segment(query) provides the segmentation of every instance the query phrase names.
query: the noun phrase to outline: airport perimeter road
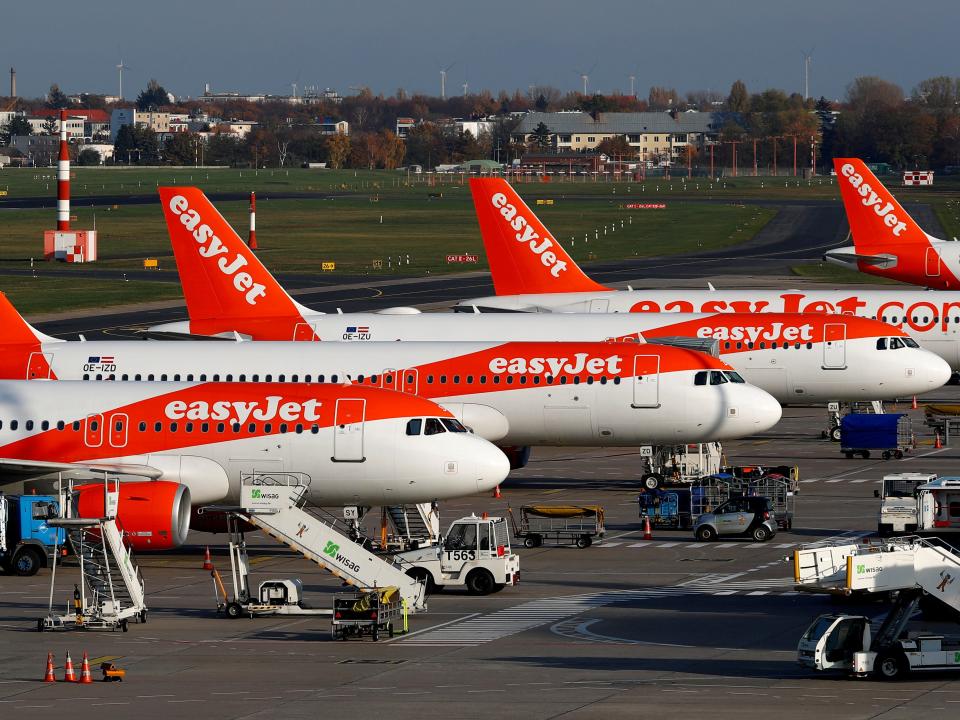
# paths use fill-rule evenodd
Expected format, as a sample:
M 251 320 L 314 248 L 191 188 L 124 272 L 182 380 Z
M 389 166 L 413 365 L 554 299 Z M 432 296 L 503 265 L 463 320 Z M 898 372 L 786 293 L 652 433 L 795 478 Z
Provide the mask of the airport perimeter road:
M 873 531 L 878 504 L 871 494 L 883 473 L 901 471 L 953 472 L 960 459 L 960 446 L 937 451 L 925 444 L 903 461 L 844 460 L 835 444 L 819 439 L 826 412 L 818 408 L 787 408 L 784 421 L 770 433 L 725 447 L 735 462 L 798 463 L 803 474 L 794 528 L 761 545 L 735 539 L 698 544 L 687 531 L 655 531 L 654 540 L 643 540 L 635 500 L 636 454 L 628 449 L 556 449 L 536 451 L 532 463 L 506 483 L 503 498 L 478 497 L 443 504 L 443 525 L 470 511 L 499 514 L 525 503 L 600 503 L 607 509 L 606 541 L 583 550 L 567 547 L 520 548 L 522 584 L 480 599 L 451 590 L 431 597 L 429 612 L 411 619 L 411 634 L 374 643 L 370 640 L 331 641 L 325 619 L 291 617 L 231 620 L 215 617 L 212 579 L 201 568 L 204 544 L 212 545 L 216 566 L 225 570 L 224 536 L 193 534 L 190 547 L 175 553 L 140 556 L 151 611 L 147 625 L 132 625 L 128 633 L 75 632 L 39 634 L 33 628 L 47 606 L 49 572 L 30 578 L 0 577 L 0 712 L 6 717 L 134 718 L 168 720 L 172 717 L 303 719 L 329 716 L 392 718 L 771 718 L 907 718 L 955 716 L 960 703 L 960 677 L 929 674 L 892 684 L 817 676 L 794 663 L 796 640 L 816 615 L 839 609 L 826 597 L 795 593 L 788 556 L 802 543 L 858 540 Z M 251 534 L 254 583 L 270 577 L 301 577 L 312 605 L 329 606 L 334 580 L 283 548 Z M 85 686 L 40 683 L 47 651 L 56 652 L 58 667 L 68 649 L 76 662 L 85 648 L 93 659 L 109 658 L 128 671 L 126 682 Z M 71 595 L 77 571 L 68 567 L 57 581 L 56 604 L 62 608 Z M 884 605 L 843 603 L 841 609 L 880 617 Z M 955 400 L 960 394 L 954 389 L 935 392 L 937 400 Z M 922 410 L 911 414 L 922 432 Z

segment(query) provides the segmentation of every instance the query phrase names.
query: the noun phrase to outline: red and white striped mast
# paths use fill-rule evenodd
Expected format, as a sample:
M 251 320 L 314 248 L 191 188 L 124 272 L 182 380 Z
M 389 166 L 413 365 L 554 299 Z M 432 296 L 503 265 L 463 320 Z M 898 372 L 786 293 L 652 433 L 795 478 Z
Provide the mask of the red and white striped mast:
M 58 199 L 57 204 L 57 231 L 70 231 L 70 162 L 67 127 L 67 110 L 60 110 L 60 139 L 57 178 Z
M 258 246 L 256 238 L 256 222 L 255 218 L 256 214 L 256 203 L 255 192 L 251 192 L 249 210 L 250 219 L 248 241 L 248 247 L 253 250 L 256 250 Z

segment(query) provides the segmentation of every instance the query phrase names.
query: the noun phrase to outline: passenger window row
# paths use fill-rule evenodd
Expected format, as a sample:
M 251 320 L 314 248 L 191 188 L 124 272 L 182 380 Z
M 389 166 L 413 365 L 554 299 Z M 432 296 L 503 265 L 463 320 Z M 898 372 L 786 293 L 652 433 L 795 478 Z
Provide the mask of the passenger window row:
M 224 433 L 228 427 L 235 433 L 240 433 L 244 426 L 238 423 L 214 423 L 188 421 L 182 424 L 182 431 L 189 433 L 195 432 L 208 433 L 213 427 L 217 433 Z M 44 432 L 54 427 L 58 431 L 71 430 L 78 433 L 81 429 L 84 422 L 77 420 L 69 424 L 60 419 L 53 424 L 49 420 L 35 421 L 31 419 L 23 421 L 23 429 L 30 432 L 36 428 Z M 274 423 L 251 422 L 245 426 L 248 432 L 253 433 L 261 430 L 265 433 L 273 433 Z M 94 419 L 88 421 L 88 431 L 97 432 L 101 429 L 99 420 Z M 7 421 L 8 430 L 15 431 L 20 429 L 20 419 L 12 419 Z M 164 431 L 164 422 L 157 421 L 152 424 L 152 432 L 156 433 Z M 290 432 L 292 427 L 286 423 L 280 423 L 277 427 L 277 431 L 282 434 Z M 171 422 L 167 427 L 170 432 L 181 432 L 181 423 Z M 293 425 L 292 431 L 298 434 L 305 432 L 306 426 L 300 423 Z M 113 431 L 123 432 L 126 423 L 122 421 L 115 421 Z M 139 432 L 147 432 L 149 425 L 146 421 L 140 421 L 136 427 Z M 312 423 L 308 430 L 313 434 L 318 434 L 320 426 Z M 4 426 L 4 421 L 0 419 L 0 431 Z

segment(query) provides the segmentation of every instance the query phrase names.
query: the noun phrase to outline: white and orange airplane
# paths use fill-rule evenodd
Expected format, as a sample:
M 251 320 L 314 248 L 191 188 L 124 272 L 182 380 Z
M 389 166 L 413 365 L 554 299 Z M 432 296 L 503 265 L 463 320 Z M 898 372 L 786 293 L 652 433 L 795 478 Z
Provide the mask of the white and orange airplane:
M 318 505 L 391 505 L 460 497 L 495 488 L 510 472 L 507 457 L 491 443 L 467 431 L 449 412 L 422 397 L 362 385 L 271 383 L 109 383 L 0 381 L 0 467 L 7 481 L 102 477 L 104 472 L 133 481 L 122 483 L 121 524 L 134 548 L 163 549 L 183 544 L 188 530 L 191 506 L 238 501 L 242 473 L 299 471 L 311 477 L 308 499 Z M 95 483 L 84 491 L 102 498 L 102 483 Z
M 638 289 L 616 290 L 599 284 L 588 277 L 511 187 L 501 179 L 471 179 L 471 187 L 497 295 L 461 301 L 462 308 L 473 308 L 551 313 L 705 313 L 748 314 L 758 318 L 763 314 L 796 313 L 853 316 L 878 320 L 905 331 L 923 347 L 946 360 L 954 371 L 960 370 L 960 292 L 931 292 L 906 288 L 891 290 L 855 289 L 713 289 L 678 288 L 674 289 Z M 519 242 L 529 225 L 537 237 L 536 245 Z M 550 252 L 545 265 L 537 251 Z M 513 231 L 513 223 L 525 230 Z M 562 270 L 553 271 L 562 261 Z
M 664 315 L 525 313 L 489 314 L 440 313 L 414 314 L 367 313 L 327 315 L 296 305 L 198 188 L 161 188 L 160 192 L 190 314 L 190 321 L 155 326 L 154 331 L 232 336 L 237 332 L 257 340 L 286 339 L 365 341 L 601 341 L 612 338 L 656 339 L 658 343 L 717 340 L 720 356 L 749 381 L 773 394 L 780 402 L 811 402 L 835 400 L 867 400 L 916 394 L 937 388 L 949 379 L 949 368 L 936 357 L 918 350 L 904 332 L 872 320 L 794 314 L 756 315 L 752 313 Z M 511 227 L 533 228 L 541 255 L 514 241 L 521 253 L 531 256 L 538 269 L 553 280 L 562 249 L 545 250 L 544 233 L 529 210 L 522 216 L 506 197 L 496 199 L 494 220 L 502 231 L 522 235 Z M 571 261 L 564 266 L 564 272 L 580 271 Z M 895 354 L 884 351 L 889 346 L 909 351 Z
M 351 382 L 358 387 L 382 387 L 419 395 L 441 404 L 480 435 L 505 447 L 542 445 L 615 446 L 716 441 L 743 437 L 770 429 L 781 417 L 780 405 L 768 393 L 745 382 L 726 363 L 709 355 L 684 348 L 629 342 L 605 343 L 542 342 L 489 343 L 473 342 L 369 343 L 360 348 L 350 343 L 163 341 L 138 342 L 122 341 L 65 342 L 43 335 L 26 323 L 5 297 L 0 293 L 0 378 L 141 381 Z
M 854 158 L 835 158 L 834 165 L 854 245 L 830 250 L 823 255 L 828 261 L 869 274 L 936 289 L 960 291 L 960 243 L 935 238 L 922 229 L 866 165 L 862 160 Z

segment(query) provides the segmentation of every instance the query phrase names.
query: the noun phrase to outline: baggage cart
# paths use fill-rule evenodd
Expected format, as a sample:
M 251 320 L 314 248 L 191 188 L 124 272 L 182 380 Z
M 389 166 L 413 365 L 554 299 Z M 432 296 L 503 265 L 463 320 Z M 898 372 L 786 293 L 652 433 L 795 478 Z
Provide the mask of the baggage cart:
M 545 540 L 551 540 L 557 544 L 574 544 L 579 548 L 589 547 L 596 538 L 601 540 L 605 532 L 603 507 L 598 505 L 581 506 L 565 505 L 525 505 L 520 508 L 520 521 L 518 525 L 511 509 L 508 508 L 516 539 L 522 539 L 525 547 L 532 548 L 542 545 Z
M 871 451 L 880 451 L 883 459 L 887 460 L 893 457 L 899 459 L 912 449 L 914 442 L 911 419 L 906 414 L 893 413 L 872 415 L 860 414 L 845 415 L 841 420 L 841 452 L 849 459 L 859 454 L 864 459 L 870 458 Z
M 376 643 L 384 631 L 390 637 L 405 627 L 403 602 L 398 588 L 390 586 L 382 588 L 365 588 L 349 592 L 335 593 L 334 600 L 331 633 L 331 638 L 345 640 L 349 637 L 361 638 L 369 634 Z

